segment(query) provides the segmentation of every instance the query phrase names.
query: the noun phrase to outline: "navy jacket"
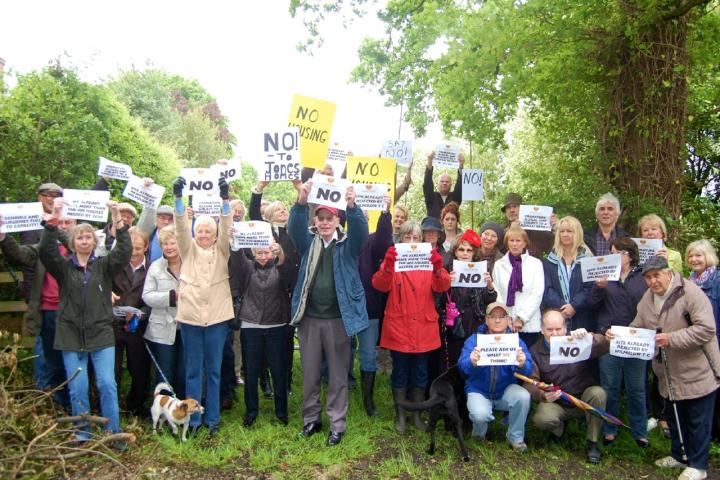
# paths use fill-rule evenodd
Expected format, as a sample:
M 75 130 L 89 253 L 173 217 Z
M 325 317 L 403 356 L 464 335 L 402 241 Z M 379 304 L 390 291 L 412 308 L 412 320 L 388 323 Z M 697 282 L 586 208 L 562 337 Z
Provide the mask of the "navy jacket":
M 594 226 L 588 229 L 584 229 L 584 240 L 585 244 L 589 247 L 593 255 L 597 255 L 597 241 L 596 236 L 599 228 L 596 223 Z M 616 224 L 615 228 L 616 238 L 627 236 L 631 235 L 627 232 L 620 226 Z
M 593 282 L 583 282 L 580 264 L 576 264 L 571 273 L 569 289 L 569 301 L 565 302 L 558 273 L 559 266 L 555 257 L 543 260 L 543 265 L 545 280 L 545 290 L 543 296 L 543 309 L 549 308 L 558 309 L 565 303 L 569 303 L 576 311 L 575 317 L 570 318 L 568 328 L 572 330 L 583 328 L 590 332 L 595 332 L 597 328 L 595 313 L 588 305 L 588 298 L 593 286 Z
M 372 276 L 378 271 L 386 253 L 389 247 L 393 245 L 391 214 L 388 212 L 383 212 L 378 219 L 376 231 L 370 235 L 360 251 L 359 259 L 358 263 L 361 281 L 365 292 L 367 313 L 369 319 L 382 319 L 384 314 L 387 298 L 387 294 L 376 290 L 372 285 Z
M 621 326 L 628 326 L 635 318 L 638 304 L 647 289 L 647 283 L 638 266 L 629 273 L 624 283 L 619 281 L 610 281 L 604 290 L 593 285 L 588 300 L 589 307 L 598 311 L 597 324 L 598 333 L 604 334 L 607 329 L 614 325 Z
M 709 299 L 713 309 L 714 316 L 716 327 L 716 334 L 720 345 L 720 271 L 716 271 L 713 276 L 710 278 L 700 287 Z

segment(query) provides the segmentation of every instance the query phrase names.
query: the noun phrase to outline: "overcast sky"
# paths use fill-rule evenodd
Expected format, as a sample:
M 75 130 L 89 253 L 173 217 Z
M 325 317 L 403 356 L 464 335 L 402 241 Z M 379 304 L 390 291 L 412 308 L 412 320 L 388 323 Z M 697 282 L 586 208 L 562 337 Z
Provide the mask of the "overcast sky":
M 116 74 L 120 69 L 143 68 L 148 64 L 169 72 L 196 79 L 215 96 L 237 139 L 236 155 L 248 161 L 255 157 L 265 129 L 285 127 L 293 93 L 329 100 L 338 104 L 331 139 L 359 155 L 375 156 L 384 140 L 397 138 L 400 107 L 386 108 L 382 96 L 373 91 L 348 82 L 351 70 L 357 63 L 357 49 L 364 35 L 379 36 L 383 29 L 373 14 L 344 31 L 337 18 L 324 26 L 325 45 L 312 56 L 296 51 L 296 43 L 307 35 L 301 21 L 290 17 L 287 0 L 243 1 L 187 1 L 125 0 L 121 2 L 78 0 L 3 0 L 0 21 L 0 56 L 6 60 L 6 68 L 18 74 L 40 69 L 66 51 L 86 81 L 95 82 Z M 402 139 L 413 139 L 411 129 L 406 124 L 402 128 Z M 436 134 L 424 141 L 430 146 L 443 140 Z

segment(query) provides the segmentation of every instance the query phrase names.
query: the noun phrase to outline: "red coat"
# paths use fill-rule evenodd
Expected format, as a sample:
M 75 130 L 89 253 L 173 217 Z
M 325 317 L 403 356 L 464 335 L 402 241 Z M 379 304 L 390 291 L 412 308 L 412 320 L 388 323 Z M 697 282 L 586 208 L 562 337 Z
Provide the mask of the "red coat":
M 439 325 L 433 292 L 441 293 L 449 289 L 451 281 L 448 273 L 444 268 L 434 272 L 427 271 L 389 272 L 385 270 L 385 262 L 372 278 L 372 286 L 381 292 L 389 292 L 382 328 L 380 346 L 390 350 L 407 353 L 424 353 L 440 347 Z

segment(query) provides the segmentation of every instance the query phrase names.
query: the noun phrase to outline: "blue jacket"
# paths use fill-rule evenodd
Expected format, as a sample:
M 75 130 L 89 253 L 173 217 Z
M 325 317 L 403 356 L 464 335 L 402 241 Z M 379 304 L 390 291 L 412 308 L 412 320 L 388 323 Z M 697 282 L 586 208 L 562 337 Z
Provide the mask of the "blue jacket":
M 347 208 L 348 235 L 344 235 L 342 231 L 338 231 L 338 240 L 333 250 L 333 265 L 336 296 L 347 335 L 352 336 L 368 328 L 369 324 L 366 308 L 365 295 L 358 268 L 358 258 L 363 245 L 369 236 L 368 224 L 360 208 Z M 291 303 L 291 325 L 298 325 L 303 318 L 323 247 L 323 239 L 307 226 L 309 210 L 308 206 L 297 203 L 292 207 L 288 223 L 288 232 L 301 258 L 300 268 Z
M 563 262 L 552 253 L 543 262 L 545 281 L 545 290 L 543 296 L 543 309 L 547 308 L 558 309 L 563 305 L 568 303 L 575 309 L 576 313 L 569 321 L 568 329 L 573 330 L 583 328 L 591 332 L 596 332 L 597 325 L 594 311 L 588 306 L 588 298 L 594 282 L 583 282 L 580 263 L 576 261 L 571 272 L 569 286 L 569 303 L 564 300 L 561 283 L 558 272 L 559 267 L 558 262 Z
M 472 364 L 470 360 L 470 355 L 477 345 L 477 335 L 471 335 L 465 342 L 458 363 L 459 368 L 466 374 L 465 393 L 481 393 L 486 399 L 496 400 L 501 398 L 505 390 L 509 385 L 522 383 L 512 375 L 516 372 L 529 377 L 533 371 L 533 362 L 531 354 L 522 339 L 518 341 L 526 356 L 526 361 L 523 369 L 513 365 L 493 366 L 483 366 L 479 367 Z M 486 324 L 482 324 L 475 333 L 484 334 L 488 333 Z M 509 328 L 506 333 L 512 333 Z
M 712 306 L 716 327 L 716 335 L 720 344 L 720 270 L 716 270 L 712 278 L 710 278 L 700 287 L 709 299 Z
M 647 289 L 647 285 L 639 267 L 635 267 L 626 277 L 625 282 L 615 281 L 609 281 L 605 289 L 601 289 L 593 284 L 588 300 L 589 307 L 597 311 L 597 333 L 603 334 L 612 326 L 628 326 L 635 319 L 637 312 L 637 306 Z

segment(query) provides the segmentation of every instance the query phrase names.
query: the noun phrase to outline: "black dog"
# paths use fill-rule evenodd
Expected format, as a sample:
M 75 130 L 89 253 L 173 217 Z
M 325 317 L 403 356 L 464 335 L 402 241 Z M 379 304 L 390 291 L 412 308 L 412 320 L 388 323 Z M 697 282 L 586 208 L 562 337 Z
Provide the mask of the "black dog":
M 433 381 L 430 387 L 428 400 L 418 403 L 402 402 L 401 406 L 408 411 L 429 410 L 430 414 L 428 429 L 432 438 L 427 453 L 434 454 L 436 446 L 435 432 L 438 420 L 443 417 L 447 427 L 454 426 L 464 461 L 469 461 L 470 457 L 463 438 L 463 420 L 459 413 L 459 406 L 465 403 L 464 387 L 465 383 L 465 376 L 457 366 L 453 366 Z

